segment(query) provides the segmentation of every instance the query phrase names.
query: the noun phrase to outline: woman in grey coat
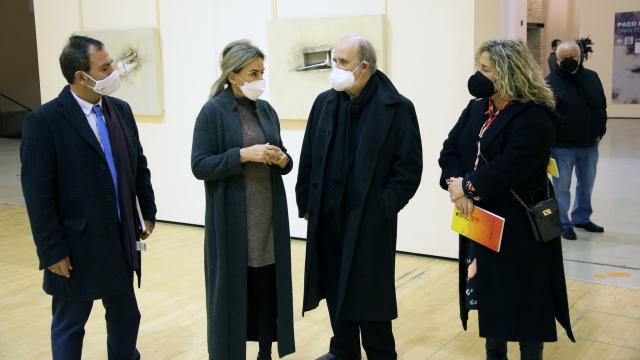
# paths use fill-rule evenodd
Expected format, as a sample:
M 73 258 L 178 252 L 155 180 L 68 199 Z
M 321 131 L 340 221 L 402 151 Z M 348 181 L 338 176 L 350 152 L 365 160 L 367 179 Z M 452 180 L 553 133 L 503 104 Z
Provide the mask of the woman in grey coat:
M 229 43 L 223 50 L 220 61 L 221 75 L 212 88 L 211 98 L 203 107 L 196 121 L 193 138 L 191 163 L 193 174 L 205 183 L 206 199 L 205 238 L 205 276 L 209 358 L 219 360 L 246 359 L 246 341 L 259 341 L 258 359 L 271 359 L 271 343 L 278 341 L 278 354 L 282 357 L 295 351 L 293 325 L 290 242 L 286 195 L 281 176 L 291 171 L 293 163 L 282 144 L 278 116 L 268 102 L 258 99 L 264 90 L 264 54 L 246 39 Z

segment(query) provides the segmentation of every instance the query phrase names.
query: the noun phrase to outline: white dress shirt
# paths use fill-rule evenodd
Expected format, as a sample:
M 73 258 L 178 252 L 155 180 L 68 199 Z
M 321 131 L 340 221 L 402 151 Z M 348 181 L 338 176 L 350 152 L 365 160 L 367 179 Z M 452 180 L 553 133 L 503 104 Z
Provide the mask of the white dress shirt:
M 82 110 L 85 115 L 89 125 L 96 137 L 101 146 L 103 146 L 96 123 L 97 119 L 95 114 L 92 110 L 95 105 L 100 105 L 102 108 L 102 99 L 101 97 L 97 104 L 93 104 L 86 101 L 77 96 L 72 90 L 71 92 L 72 94 Z

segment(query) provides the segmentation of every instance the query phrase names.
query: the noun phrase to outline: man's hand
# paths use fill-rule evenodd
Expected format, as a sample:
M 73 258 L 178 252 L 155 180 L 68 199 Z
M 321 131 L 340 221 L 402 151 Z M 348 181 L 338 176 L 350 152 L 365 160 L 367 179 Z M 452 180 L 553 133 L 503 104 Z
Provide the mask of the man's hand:
M 308 221 L 309 219 L 309 214 L 307 213 L 305 214 L 304 215 L 304 219 Z
M 601 142 L 602 138 L 603 137 L 599 136 L 596 138 L 596 144 L 599 144 Z
M 147 239 L 152 233 L 154 229 L 155 225 L 151 222 L 147 220 L 144 220 L 146 231 L 141 234 L 140 237 L 143 240 Z
M 70 278 L 71 276 L 71 272 L 70 272 L 73 268 L 70 262 L 69 257 L 66 257 L 66 258 L 62 260 L 55 264 L 48 267 L 48 270 L 55 274 L 59 276 L 62 276 L 66 278 Z

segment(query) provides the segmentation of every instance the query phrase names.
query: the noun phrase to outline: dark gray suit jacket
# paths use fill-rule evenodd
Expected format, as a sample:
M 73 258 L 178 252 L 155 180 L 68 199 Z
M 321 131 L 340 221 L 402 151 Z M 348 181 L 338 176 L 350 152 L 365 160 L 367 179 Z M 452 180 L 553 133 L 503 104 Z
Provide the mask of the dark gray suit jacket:
M 119 233 L 115 190 L 103 151 L 84 114 L 67 85 L 57 98 L 43 105 L 26 116 L 23 128 L 23 137 L 21 145 L 21 174 L 22 186 L 38 256 L 40 269 L 45 269 L 68 256 L 73 267 L 72 276 L 68 279 L 54 274 L 48 271 L 44 272 L 44 290 L 49 294 L 71 300 L 86 300 L 104 298 L 131 290 L 133 272 L 125 259 Z M 146 220 L 155 221 L 156 207 L 146 158 L 139 140 L 137 127 L 129 105 L 125 102 L 115 98 L 103 97 L 116 111 L 127 142 L 130 161 L 143 216 Z

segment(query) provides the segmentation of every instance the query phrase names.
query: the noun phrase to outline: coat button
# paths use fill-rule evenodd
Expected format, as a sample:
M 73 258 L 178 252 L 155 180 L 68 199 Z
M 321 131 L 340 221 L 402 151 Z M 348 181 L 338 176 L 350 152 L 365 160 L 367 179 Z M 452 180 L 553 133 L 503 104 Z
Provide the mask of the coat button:
M 112 198 L 111 195 L 106 195 L 105 199 L 107 200 L 105 201 L 111 201 Z
M 113 227 L 109 227 L 109 231 L 111 232 L 115 232 L 115 228 Z
M 330 135 L 330 131 L 328 130 L 326 130 L 326 136 L 329 136 Z
M 106 170 L 107 168 L 105 164 L 101 164 L 101 168 L 102 170 Z

